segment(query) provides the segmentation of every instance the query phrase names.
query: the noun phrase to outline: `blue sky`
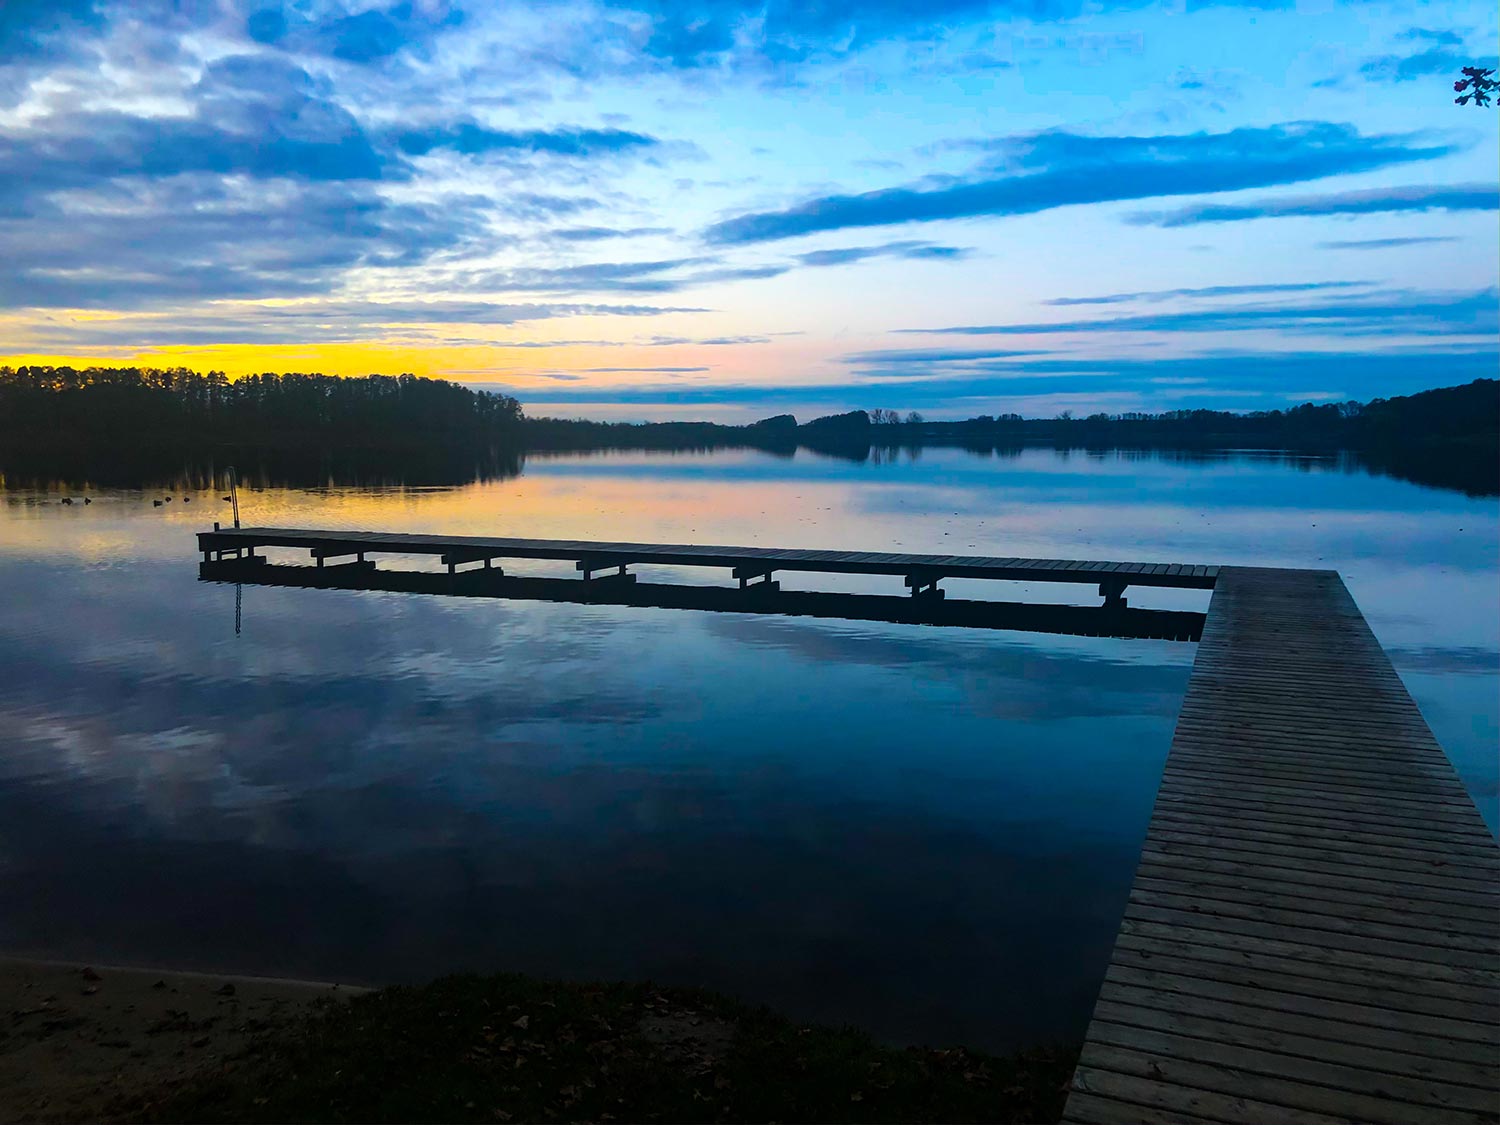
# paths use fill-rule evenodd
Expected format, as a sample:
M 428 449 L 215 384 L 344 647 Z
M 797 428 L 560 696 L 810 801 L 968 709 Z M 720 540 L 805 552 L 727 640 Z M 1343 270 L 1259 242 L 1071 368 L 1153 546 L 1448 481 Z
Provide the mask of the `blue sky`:
M 1452 104 L 1459 66 L 1494 64 L 1498 31 L 1493 3 L 876 0 L 483 4 L 450 0 L 7 1 L 0 13 L 0 362 L 127 362 L 230 370 L 413 371 L 516 392 L 531 412 L 616 418 L 751 417 L 880 406 L 956 418 L 982 413 L 1275 407 L 1291 401 L 1378 397 L 1497 372 L 1497 112 Z

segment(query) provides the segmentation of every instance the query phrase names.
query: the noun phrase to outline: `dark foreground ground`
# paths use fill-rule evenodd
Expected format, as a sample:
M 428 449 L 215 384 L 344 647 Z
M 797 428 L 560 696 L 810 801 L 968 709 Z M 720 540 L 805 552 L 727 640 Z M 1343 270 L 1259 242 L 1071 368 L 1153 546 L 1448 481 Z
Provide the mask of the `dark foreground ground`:
M 960 1049 L 890 1049 L 853 1030 L 805 1026 L 711 993 L 631 984 L 571 984 L 504 975 L 448 977 L 420 987 L 357 991 L 217 978 L 53 967 L 42 977 L 0 967 L 8 1012 L 0 1036 L 0 1091 L 26 1077 L 0 1098 L 0 1117 L 7 1121 L 286 1122 L 362 1121 L 603 1122 L 1049 1122 L 1057 1120 L 1075 1058 L 1068 1050 L 1042 1051 L 1004 1059 Z

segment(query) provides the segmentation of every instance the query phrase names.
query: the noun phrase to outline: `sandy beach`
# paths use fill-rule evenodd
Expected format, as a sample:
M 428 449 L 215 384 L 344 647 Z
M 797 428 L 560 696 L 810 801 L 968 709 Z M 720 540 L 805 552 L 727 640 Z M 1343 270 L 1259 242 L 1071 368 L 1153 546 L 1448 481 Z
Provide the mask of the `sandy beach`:
M 114 1108 L 130 1104 L 160 1088 L 228 1060 L 276 1022 L 298 1014 L 318 999 L 348 997 L 366 989 L 327 983 L 82 964 L 0 957 L 0 1122 L 56 1122 L 108 1120 Z

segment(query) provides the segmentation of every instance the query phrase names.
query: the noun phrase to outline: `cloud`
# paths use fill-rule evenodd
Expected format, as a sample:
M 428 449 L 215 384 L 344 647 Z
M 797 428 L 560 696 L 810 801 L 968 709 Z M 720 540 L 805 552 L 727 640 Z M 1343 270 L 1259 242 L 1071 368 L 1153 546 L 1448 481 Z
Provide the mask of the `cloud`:
M 844 58 L 882 42 L 898 39 L 909 43 L 950 36 L 959 28 L 986 24 L 1004 27 L 1017 20 L 1032 24 L 1074 19 L 1098 11 L 1136 11 L 1141 6 L 1137 0 L 1107 0 L 1103 3 L 1086 3 L 1081 0 L 929 0 L 923 4 L 905 0 L 737 0 L 613 0 L 612 9 L 643 15 L 649 21 L 642 49 L 647 56 L 672 67 L 692 69 L 720 66 L 737 59 L 752 58 L 783 66 L 813 59 Z M 1222 0 L 1226 4 L 1262 9 L 1285 6 L 1286 0 Z
M 321 54 L 350 63 L 369 64 L 384 61 L 408 49 L 421 51 L 437 33 L 459 26 L 464 20 L 463 10 L 438 0 L 424 0 L 418 4 L 407 0 L 400 3 L 380 5 L 356 11 L 342 5 L 312 15 L 302 5 L 272 4 L 256 8 L 246 19 L 246 32 L 256 42 L 298 52 Z
M 93 0 L 8 0 L 0 6 L 0 64 L 32 61 L 66 55 L 79 36 L 102 25 L 102 16 Z
M 675 385 L 611 388 L 606 396 L 597 388 L 526 389 L 521 396 L 526 403 L 597 403 L 684 405 L 732 404 L 793 406 L 819 405 L 832 409 L 852 409 L 868 402 L 874 387 L 902 390 L 901 404 L 921 408 L 966 399 L 1048 399 L 1060 393 L 1140 395 L 1142 409 L 1171 409 L 1196 396 L 1225 399 L 1276 407 L 1296 398 L 1287 387 L 1320 386 L 1335 400 L 1407 393 L 1432 387 L 1436 371 L 1445 384 L 1492 376 L 1500 356 L 1492 343 L 1482 347 L 1226 353 L 1173 358 L 1025 359 L 998 362 L 996 371 L 860 372 L 866 381 L 791 386 L 766 384 Z
M 388 154 L 380 151 L 349 112 L 320 94 L 309 74 L 284 60 L 232 55 L 210 64 L 188 94 L 194 111 L 188 116 L 142 117 L 112 109 L 57 113 L 25 126 L 0 129 L 0 212 L 24 213 L 25 202 L 64 188 L 92 188 L 121 177 L 156 179 L 194 174 L 292 179 L 311 182 L 372 181 L 405 176 Z
M 0 307 L 140 307 L 163 301 L 258 297 L 291 297 L 329 291 L 350 268 L 417 266 L 439 254 L 493 248 L 497 241 L 488 224 L 488 200 L 451 196 L 429 203 L 393 203 L 365 186 L 338 184 L 268 185 L 255 181 L 177 175 L 163 180 L 138 180 L 33 203 L 22 218 L 0 218 L 0 241 L 6 246 L 7 268 L 0 272 Z
M 538 292 L 611 292 L 660 293 L 675 292 L 717 271 L 698 271 L 683 277 L 664 277 L 660 275 L 717 261 L 708 257 L 684 257 L 680 258 L 622 262 L 598 262 L 560 267 L 518 267 L 506 270 L 479 272 L 465 277 L 463 287 L 474 291 L 493 292 L 533 291 Z
M 654 235 L 672 234 L 671 228 L 659 227 L 641 227 L 619 228 L 595 227 L 574 227 L 572 228 L 559 228 L 544 232 L 547 238 L 570 242 L 594 242 L 615 239 Z
M 1432 210 L 1495 210 L 1500 204 L 1500 189 L 1495 185 L 1473 183 L 1447 186 L 1423 185 L 1371 189 L 1319 195 L 1266 198 L 1231 204 L 1194 204 L 1170 211 L 1136 212 L 1126 217 L 1126 222 L 1136 225 L 1174 227 L 1265 218 L 1364 214 L 1398 212 L 1424 212 Z
M 930 221 L 1029 214 L 1065 206 L 1285 184 L 1435 158 L 1458 150 L 1456 144 L 1414 134 L 1361 135 L 1353 126 L 1327 123 L 1295 123 L 1261 128 L 1242 128 L 1214 134 L 1096 137 L 1056 131 L 992 142 L 1001 157 L 989 163 L 1009 167 L 1009 174 L 937 187 L 900 187 L 852 195 L 823 196 L 783 210 L 743 214 L 712 225 L 704 234 L 711 244 L 738 244 L 783 239 L 824 231 Z
M 724 267 L 705 270 L 683 279 L 682 285 L 698 284 L 710 282 L 766 279 L 782 275 L 790 271 L 791 267 L 783 265 L 760 265 L 762 266 Z
M 1392 83 L 1406 82 L 1439 75 L 1457 78 L 1462 67 L 1468 65 L 1495 66 L 1494 56 L 1480 59 L 1440 44 L 1412 55 L 1383 55 L 1366 60 L 1359 68 L 1360 75 L 1370 81 Z
M 963 248 L 916 241 L 896 241 L 879 245 L 819 250 L 796 255 L 798 262 L 808 267 L 823 267 L 850 264 L 876 257 L 894 257 L 913 260 L 932 259 L 952 260 L 967 256 L 969 251 Z
M 322 300 L 283 306 L 221 302 L 182 312 L 137 314 L 107 319 L 50 318 L 27 330 L 25 343 L 32 347 L 72 349 L 228 344 L 285 344 L 342 342 L 397 338 L 430 342 L 433 336 L 424 326 L 448 324 L 499 326 L 579 316 L 645 317 L 706 311 L 696 308 L 617 304 L 528 302 L 440 301 L 399 302 Z M 484 339 L 452 342 L 508 347 L 597 346 L 604 341 L 500 342 Z
M 976 349 L 880 349 L 849 354 L 841 358 L 843 362 L 851 364 L 911 364 L 964 363 L 1054 354 L 1046 350 Z
M 818 54 L 844 55 L 896 35 L 915 35 L 980 18 L 1013 5 L 985 0 L 940 0 L 917 6 L 906 0 L 826 0 L 813 4 L 792 0 L 639 0 L 614 6 L 647 14 L 651 25 L 644 47 L 646 54 L 675 66 L 691 68 L 712 65 L 736 48 L 782 63 L 801 61 Z M 1078 3 L 1043 5 L 1077 12 Z
M 585 163 L 598 157 L 652 149 L 657 139 L 616 128 L 489 129 L 467 120 L 406 130 L 399 138 L 383 127 L 369 128 L 341 101 L 325 68 L 304 68 L 282 51 L 233 52 L 202 59 L 182 46 L 188 31 L 200 25 L 226 37 L 233 31 L 217 13 L 119 8 L 92 47 L 106 61 L 115 52 L 127 82 L 112 78 L 101 87 L 109 96 L 85 96 L 86 81 L 68 70 L 59 85 L 69 92 L 36 103 L 45 109 L 0 123 L 0 241 L 6 248 L 6 269 L 0 277 L 0 307 L 143 307 L 155 302 L 329 293 L 357 269 L 424 266 L 438 259 L 485 258 L 518 239 L 504 227 L 560 220 L 598 207 L 596 198 L 537 190 L 523 168 L 513 169 L 506 182 L 477 182 L 478 190 L 453 190 L 463 177 L 418 177 L 412 157 L 444 148 L 464 156 L 506 151 Z M 265 9 L 251 18 L 264 35 L 300 52 L 312 24 L 288 8 L 277 31 Z M 444 24 L 440 3 L 367 9 L 383 19 Z M 19 34 L 9 5 L 0 33 Z M 571 186 L 587 180 L 584 169 L 567 177 Z M 143 59 L 158 64 L 144 77 Z
M 1407 246 L 1459 241 L 1456 236 L 1412 236 L 1361 240 L 1347 240 L 1325 241 L 1317 244 L 1319 248 L 1341 250 L 1369 250 L 1395 248 Z
M 612 154 L 658 146 L 661 142 L 656 138 L 642 133 L 610 128 L 597 129 L 576 127 L 545 129 L 512 130 L 489 128 L 469 120 L 399 132 L 394 139 L 398 148 L 407 155 L 424 156 L 435 150 L 444 149 L 471 156 L 492 153 L 524 153 L 582 157 Z
M 1369 59 L 1360 66 L 1359 72 L 1366 80 L 1395 83 L 1410 81 L 1429 76 L 1456 74 L 1461 67 L 1469 62 L 1468 58 L 1454 51 L 1435 46 L 1414 55 L 1405 56 L 1387 55 Z
M 1124 303 L 1138 301 L 1154 302 L 1175 298 L 1195 299 L 1247 295 L 1365 287 L 1374 283 L 1365 281 L 1323 281 L 1315 282 L 1229 285 L 1120 293 L 1086 297 L 1069 297 L 1049 299 L 1041 303 L 1051 306 L 1069 306 Z
M 703 338 L 656 336 L 645 339 L 579 339 L 507 341 L 495 341 L 492 346 L 504 348 L 539 349 L 585 347 L 646 347 L 751 345 L 771 342 L 769 336 L 748 336 Z M 621 310 L 622 306 L 541 306 L 563 308 L 589 308 L 611 313 Z M 660 308 L 656 312 L 701 312 L 705 309 Z M 644 306 L 624 306 L 637 309 L 636 315 L 645 315 Z
M 1294 303 L 1222 308 L 1071 321 L 978 325 L 896 330 L 910 334 L 975 336 L 1139 332 L 1215 332 L 1268 329 L 1291 333 L 1347 333 L 1391 335 L 1500 333 L 1500 291 L 1488 289 L 1470 294 L 1451 296 L 1394 291 L 1374 293 L 1359 299 L 1334 299 Z
M 680 374 L 708 372 L 712 369 L 707 366 L 647 366 L 645 367 L 598 367 L 581 369 L 586 373 L 643 373 Z
M 1461 46 L 1464 41 L 1462 36 L 1450 29 L 1428 29 L 1413 27 L 1399 34 L 1396 38 L 1411 41 L 1425 41 L 1440 45 Z

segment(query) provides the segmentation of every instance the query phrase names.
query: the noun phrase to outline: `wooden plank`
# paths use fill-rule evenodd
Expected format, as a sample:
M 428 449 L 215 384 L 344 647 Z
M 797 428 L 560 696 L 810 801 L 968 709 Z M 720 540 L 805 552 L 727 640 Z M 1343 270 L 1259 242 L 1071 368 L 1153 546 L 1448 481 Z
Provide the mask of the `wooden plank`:
M 1426 872 L 1406 872 L 1378 866 L 1361 866 L 1255 855 L 1208 845 L 1188 846 L 1165 845 L 1154 839 L 1148 840 L 1141 857 L 1141 868 L 1180 869 L 1186 875 L 1196 874 L 1206 878 L 1237 878 L 1253 883 L 1273 883 L 1300 889 L 1295 893 L 1343 895 L 1356 892 L 1377 897 L 1394 888 L 1405 899 L 1466 905 L 1492 925 L 1500 918 L 1500 896 L 1483 883 L 1465 885 L 1435 878 Z
M 1138 1007 L 1101 999 L 1096 1018 L 1111 1025 L 1138 1029 L 1146 1035 L 1160 1032 L 1232 1047 L 1288 1054 L 1314 1061 L 1325 1061 L 1334 1066 L 1369 1067 L 1383 1073 L 1419 1079 L 1426 1079 L 1485 1092 L 1490 1073 L 1485 1064 L 1414 1055 L 1365 1044 L 1345 1044 L 1297 1032 L 1148 1007 Z
M 1236 873 L 1206 870 L 1202 862 L 1166 863 L 1147 857 L 1138 870 L 1137 879 L 1148 880 L 1152 889 L 1189 887 L 1205 901 L 1227 901 L 1257 905 L 1286 905 L 1309 915 L 1329 914 L 1338 917 L 1357 917 L 1363 913 L 1387 918 L 1391 909 L 1422 916 L 1422 926 L 1439 919 L 1465 933 L 1494 938 L 1497 917 L 1492 903 L 1477 897 L 1467 902 L 1441 896 L 1420 897 L 1404 883 L 1396 882 L 1383 886 L 1371 879 L 1359 884 L 1337 878 L 1314 884 L 1282 869 Z M 1224 864 L 1244 868 L 1245 864 Z
M 1228 838 L 1251 832 L 1255 838 L 1273 839 L 1293 846 L 1330 847 L 1341 851 L 1379 849 L 1371 854 L 1402 856 L 1414 861 L 1425 860 L 1444 867 L 1467 867 L 1473 877 L 1492 880 L 1494 867 L 1489 853 L 1480 842 L 1473 845 L 1451 839 L 1435 839 L 1423 836 L 1393 836 L 1388 832 L 1355 825 L 1341 826 L 1331 841 L 1328 820 L 1301 824 L 1302 818 L 1281 817 L 1280 821 L 1268 821 L 1260 812 L 1235 810 L 1221 805 L 1213 807 L 1206 817 L 1203 808 L 1184 802 L 1163 802 L 1153 814 L 1153 821 L 1195 827 L 1200 831 L 1223 832 Z
M 1387 1028 L 1300 1012 L 1290 1013 L 1266 1006 L 1240 1003 L 1228 997 L 1105 982 L 1099 998 L 1123 1005 L 1191 1015 L 1283 1033 L 1294 1033 L 1309 1039 L 1367 1047 L 1439 1061 L 1451 1060 L 1481 1067 L 1494 1067 L 1495 1055 L 1487 1044 L 1425 1036 L 1398 1028 Z M 1485 1081 L 1494 1081 L 1492 1071 Z M 1321 1057 L 1315 1049 L 1310 1057 Z
M 1217 800 L 1229 791 L 1243 802 L 1267 803 L 1292 809 L 1326 810 L 1338 817 L 1359 819 L 1378 817 L 1381 824 L 1398 825 L 1412 824 L 1440 832 L 1467 836 L 1473 826 L 1463 820 L 1450 821 L 1449 813 L 1464 806 L 1446 798 L 1373 791 L 1367 787 L 1355 788 L 1342 783 L 1319 791 L 1309 791 L 1307 784 L 1249 777 L 1231 772 L 1222 774 L 1193 765 L 1178 767 L 1174 762 L 1164 773 L 1174 784 L 1174 790 L 1191 798 L 1200 796 Z M 1330 775 L 1328 782 L 1339 780 Z
M 1313 1111 L 1336 1114 L 1353 1112 L 1368 1120 L 1381 1119 L 1411 1125 L 1429 1125 L 1435 1108 L 1446 1112 L 1450 1121 L 1477 1125 L 1492 1118 L 1493 1103 L 1484 1092 L 1468 1087 L 1386 1073 L 1376 1069 L 1226 1045 L 1206 1040 L 1109 1024 L 1081 1058 L 1083 1064 L 1146 1077 L 1162 1077 L 1199 1088 L 1237 1092 L 1246 1088 L 1266 1100 Z
M 1499 848 L 1342 583 L 1333 572 L 1220 569 L 1121 930 L 1073 1083 L 1066 1121 L 1177 1121 L 1182 1113 L 1222 1121 L 1494 1122 L 1500 1102 Z
M 1284 867 L 1352 877 L 1419 879 L 1424 885 L 1494 898 L 1497 889 L 1485 868 L 1451 863 L 1441 858 L 1442 852 L 1424 859 L 1404 849 L 1364 845 L 1353 855 L 1348 849 L 1314 845 L 1304 841 L 1288 841 L 1285 835 L 1272 835 L 1246 830 L 1210 832 L 1160 820 L 1156 824 L 1146 846 L 1168 854 L 1179 853 L 1203 860 L 1221 852 L 1264 868 Z
M 1321 975 L 1308 975 L 1307 971 L 1280 972 L 1259 959 L 1252 961 L 1258 983 L 1277 991 L 1252 990 L 1267 1007 L 1281 995 L 1290 995 L 1299 1003 L 1306 1003 L 1313 1014 L 1365 1012 L 1365 1018 L 1348 1017 L 1376 1027 L 1400 1026 L 1404 1017 L 1426 1018 L 1434 1024 L 1443 1024 L 1452 1006 L 1451 999 L 1408 992 L 1399 992 Z M 1126 969 L 1135 972 L 1131 979 L 1152 988 L 1171 990 L 1171 981 L 1178 981 L 1177 991 L 1195 992 L 1179 983 L 1188 978 L 1202 982 L 1203 990 L 1211 991 L 1225 974 L 1223 962 L 1167 954 L 1154 948 L 1138 948 L 1133 945 L 1117 949 L 1115 966 L 1121 973 L 1109 979 L 1124 982 Z M 1496 1033 L 1495 1006 L 1487 1005 L 1473 1012 L 1478 1021 L 1454 1024 L 1472 1029 L 1467 1034 L 1453 1033 L 1453 1038 L 1489 1042 Z
M 1301 978 L 1289 978 L 1294 986 L 1284 991 L 1274 987 L 1278 979 L 1275 974 L 1257 970 L 1254 985 L 1236 983 L 1214 972 L 1203 975 L 1148 968 L 1125 962 L 1113 963 L 1106 978 L 1106 989 L 1128 986 L 1160 993 L 1173 993 L 1272 1011 L 1282 1018 L 1309 1017 L 1337 1025 L 1332 1034 L 1335 1038 L 1349 1033 L 1356 1025 L 1399 1034 L 1410 1034 L 1428 1049 L 1440 1044 L 1445 1051 L 1458 1048 L 1475 1053 L 1477 1058 L 1486 1058 L 1485 1047 L 1494 1040 L 1494 1025 L 1407 1010 L 1399 1007 L 1373 1005 L 1321 995 L 1309 995 Z
M 1284 1125 L 1357 1125 L 1357 1119 L 1351 1116 L 1333 1116 L 1297 1111 L 1289 1107 L 1224 1093 L 1190 1088 L 1156 1078 L 1145 1079 L 1095 1067 L 1080 1065 L 1074 1076 L 1073 1088 L 1139 1105 L 1134 1121 L 1169 1121 L 1174 1123 L 1194 1119 L 1228 1123 L 1246 1120 Z
M 1401 924 L 1395 920 L 1404 916 L 1392 911 L 1382 923 L 1368 919 L 1379 914 L 1371 910 L 1350 911 L 1342 915 L 1314 914 L 1303 909 L 1300 903 L 1286 902 L 1278 909 L 1259 903 L 1243 903 L 1220 897 L 1206 899 L 1200 887 L 1182 886 L 1170 892 L 1149 885 L 1132 887 L 1131 905 L 1173 908 L 1220 918 L 1254 921 L 1297 931 L 1310 940 L 1330 941 L 1341 935 L 1352 941 L 1378 940 L 1406 947 L 1395 951 L 1398 956 L 1444 964 L 1484 968 L 1495 963 L 1495 943 L 1484 936 L 1452 931 L 1439 932 L 1421 919 L 1410 920 L 1412 924 Z
M 1133 922 L 1156 923 L 1194 933 L 1197 940 L 1233 938 L 1255 948 L 1267 948 L 1266 942 L 1297 944 L 1309 958 L 1318 956 L 1349 959 L 1351 954 L 1378 959 L 1382 979 L 1392 976 L 1424 977 L 1473 984 L 1483 989 L 1493 986 L 1488 965 L 1434 961 L 1413 957 L 1410 943 L 1393 943 L 1377 938 L 1360 938 L 1324 931 L 1293 929 L 1281 925 L 1178 908 L 1147 905 L 1128 903 L 1123 926 Z
M 1185 965 L 1190 962 L 1212 964 L 1235 970 L 1248 967 L 1353 988 L 1357 994 L 1420 1010 L 1430 1009 L 1439 1014 L 1451 1010 L 1453 1002 L 1468 1003 L 1478 991 L 1477 1009 L 1488 1023 L 1500 1012 L 1500 989 L 1475 989 L 1467 984 L 1399 976 L 1400 963 L 1362 955 L 1345 960 L 1326 957 L 1316 961 L 1306 957 L 1313 947 L 1283 941 L 1272 946 L 1248 942 L 1249 948 L 1212 939 L 1219 936 L 1207 931 L 1153 927 L 1137 923 L 1123 929 L 1116 942 L 1116 956 L 1124 960 Z M 1385 974 L 1378 989 L 1369 985 L 1370 966 Z

